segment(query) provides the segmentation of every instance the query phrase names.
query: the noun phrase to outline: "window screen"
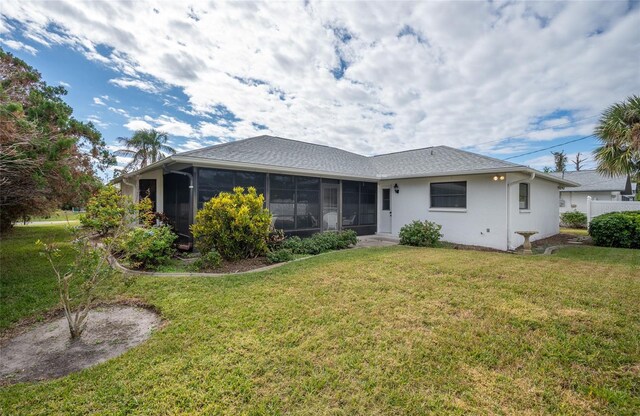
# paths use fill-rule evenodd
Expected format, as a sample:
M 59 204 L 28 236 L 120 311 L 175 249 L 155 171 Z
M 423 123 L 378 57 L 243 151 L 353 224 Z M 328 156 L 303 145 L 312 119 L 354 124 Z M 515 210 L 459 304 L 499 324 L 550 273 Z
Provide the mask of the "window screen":
M 430 186 L 430 190 L 431 208 L 466 208 L 467 184 L 466 180 L 459 182 L 453 182 L 431 183 Z
M 529 209 L 529 184 L 527 183 L 520 183 L 519 186 L 519 209 L 524 210 L 525 210 Z

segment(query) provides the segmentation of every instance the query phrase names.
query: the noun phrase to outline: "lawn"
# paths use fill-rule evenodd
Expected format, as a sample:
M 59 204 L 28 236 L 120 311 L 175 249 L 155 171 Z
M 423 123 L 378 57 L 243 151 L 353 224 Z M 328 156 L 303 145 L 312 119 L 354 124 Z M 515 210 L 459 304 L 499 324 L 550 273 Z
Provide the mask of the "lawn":
M 560 229 L 560 233 L 565 234 L 575 235 L 582 236 L 588 236 L 589 234 L 587 229 L 577 228 L 567 228 L 561 227 Z
M 390 247 L 329 253 L 261 273 L 219 278 L 173 278 L 139 277 L 127 285 L 116 285 L 120 295 L 144 300 L 158 307 L 168 323 L 146 343 L 120 357 L 74 375 L 49 382 L 17 385 L 0 389 L 0 406 L 2 414 L 195 414 L 546 414 L 638 414 L 640 407 L 640 271 L 637 265 L 640 251 L 624 254 L 614 263 L 598 261 L 612 254 L 593 247 L 588 260 L 561 250 L 558 256 L 530 256 L 457 250 Z M 56 297 L 40 292 L 52 306 Z M 22 241 L 29 237 L 18 234 L 12 238 Z M 23 307 L 18 314 L 33 313 Z M 31 275 L 36 283 L 44 277 Z M 3 257 L 8 242 L 3 240 Z
M 69 211 L 57 210 L 50 215 L 45 217 L 34 217 L 29 221 L 34 222 L 60 221 L 75 221 L 79 220 L 80 212 Z

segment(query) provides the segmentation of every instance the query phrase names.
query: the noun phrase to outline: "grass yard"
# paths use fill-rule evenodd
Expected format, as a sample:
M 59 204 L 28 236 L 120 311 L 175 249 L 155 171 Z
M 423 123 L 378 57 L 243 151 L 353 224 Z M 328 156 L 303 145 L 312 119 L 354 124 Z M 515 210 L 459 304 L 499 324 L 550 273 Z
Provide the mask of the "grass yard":
M 0 414 L 346 414 L 576 414 L 636 414 L 640 413 L 640 250 L 619 254 L 594 247 L 588 256 L 562 250 L 555 256 L 527 256 L 446 249 L 390 247 L 334 252 L 261 273 L 220 278 L 173 278 L 141 277 L 126 285 L 114 285 L 121 296 L 142 299 L 158 307 L 168 323 L 147 342 L 118 358 L 59 380 L 0 388 Z M 36 229 L 22 228 L 12 239 L 2 241 L 3 289 L 20 283 L 22 290 L 10 289 L 18 309 L 7 322 L 55 304 L 55 298 L 42 288 L 42 267 L 7 280 L 4 262 L 10 251 L 25 252 L 26 239 L 35 237 Z M 37 293 L 48 299 L 34 310 L 18 299 L 23 291 L 25 295 Z M 29 289 L 28 278 L 40 289 Z M 34 255 L 30 261 L 37 263 L 43 260 Z M 615 262 L 606 261 L 612 255 L 618 256 Z M 20 268 L 15 261 L 8 271 Z
M 29 221 L 32 222 L 67 221 L 75 221 L 79 220 L 80 212 L 57 210 L 49 216 L 45 217 L 34 217 Z
M 567 234 L 581 236 L 589 236 L 588 231 L 587 229 L 575 228 L 567 228 L 561 227 L 560 229 L 560 233 L 563 234 Z

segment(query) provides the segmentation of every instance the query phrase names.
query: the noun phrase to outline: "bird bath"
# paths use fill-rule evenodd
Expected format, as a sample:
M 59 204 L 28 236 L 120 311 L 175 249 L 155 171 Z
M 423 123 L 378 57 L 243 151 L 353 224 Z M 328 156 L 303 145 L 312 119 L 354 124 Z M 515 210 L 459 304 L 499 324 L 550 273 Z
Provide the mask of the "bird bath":
M 523 250 L 523 254 L 532 254 L 530 239 L 531 236 L 538 233 L 537 231 L 515 231 L 515 233 L 520 235 L 524 237 Z

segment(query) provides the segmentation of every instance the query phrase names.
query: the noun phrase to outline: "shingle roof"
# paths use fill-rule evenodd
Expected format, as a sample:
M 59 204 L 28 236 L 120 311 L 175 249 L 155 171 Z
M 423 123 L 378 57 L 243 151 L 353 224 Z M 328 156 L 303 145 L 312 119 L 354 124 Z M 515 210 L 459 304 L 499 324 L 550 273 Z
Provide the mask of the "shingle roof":
M 446 146 L 438 146 L 369 157 L 331 147 L 270 136 L 259 136 L 252 138 L 216 145 L 201 149 L 180 153 L 177 157 L 184 156 L 214 160 L 259 164 L 269 166 L 304 169 L 355 176 L 375 178 L 413 176 L 439 174 L 520 167 L 526 167 Z
M 582 171 L 560 172 L 556 172 L 550 173 L 554 176 L 576 182 L 582 186 L 570 188 L 570 191 L 575 192 L 616 191 L 625 192 L 627 184 L 627 177 L 623 176 L 608 177 L 601 174 L 594 170 L 582 170 Z
M 179 154 L 175 156 L 185 156 L 217 160 L 248 163 L 289 168 L 294 168 L 337 173 L 348 175 L 368 177 L 375 177 L 375 171 L 369 157 L 331 147 L 270 136 L 259 136 L 242 140 L 212 146 Z
M 521 166 L 516 164 L 469 152 L 445 146 L 435 146 L 426 148 L 379 155 L 372 158 L 374 164 L 379 175 L 390 177 L 428 175 L 466 171 L 472 171 L 511 168 Z

